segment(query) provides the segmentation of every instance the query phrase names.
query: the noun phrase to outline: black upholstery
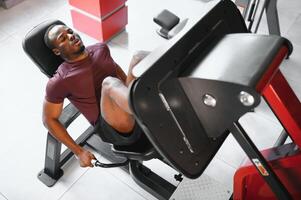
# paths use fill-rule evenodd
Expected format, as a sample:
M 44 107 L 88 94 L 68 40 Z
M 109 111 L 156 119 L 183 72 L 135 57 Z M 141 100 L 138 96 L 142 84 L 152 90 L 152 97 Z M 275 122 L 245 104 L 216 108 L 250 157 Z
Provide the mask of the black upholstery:
M 236 83 L 251 87 L 255 89 L 257 84 L 272 62 L 281 47 L 286 46 L 289 50 L 289 54 L 292 50 L 292 46 L 288 40 L 282 37 L 276 36 L 259 35 L 249 34 L 229 34 L 224 37 L 216 44 L 214 46 L 207 56 L 197 64 L 202 67 L 196 67 L 191 71 L 187 70 L 185 75 L 190 77 L 203 78 Z
M 48 27 L 54 24 L 60 24 L 64 25 L 64 23 L 58 20 L 50 20 L 41 23 L 28 32 L 23 41 L 23 49 L 32 60 L 46 76 L 51 77 L 52 77 L 58 67 L 63 61 L 61 57 L 57 56 L 45 45 L 44 40 L 44 35 Z

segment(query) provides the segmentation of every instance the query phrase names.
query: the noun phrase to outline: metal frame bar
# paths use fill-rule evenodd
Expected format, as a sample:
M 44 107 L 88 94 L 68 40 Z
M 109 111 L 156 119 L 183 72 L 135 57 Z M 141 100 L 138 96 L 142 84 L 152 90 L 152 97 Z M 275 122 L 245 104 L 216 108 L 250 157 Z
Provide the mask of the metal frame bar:
M 288 137 L 288 134 L 285 129 L 283 129 L 280 135 L 277 139 L 277 140 L 273 146 L 274 147 L 278 147 L 284 145 Z
M 299 100 L 280 71 L 278 71 L 273 78 L 267 87 L 264 88 L 263 92 L 263 96 L 270 107 L 275 114 L 282 125 L 294 142 L 296 144 L 301 148 L 301 104 Z
M 267 22 L 268 24 L 269 33 L 272 34 L 278 35 L 280 36 L 281 34 L 279 22 L 278 12 L 277 5 L 277 0 L 264 0 L 263 6 L 261 10 L 255 27 L 254 32 L 255 33 L 258 31 L 259 25 L 263 15 L 263 12 L 266 11 Z
M 63 171 L 60 166 L 60 160 L 61 154 L 60 156 L 61 148 L 61 143 L 56 140 L 50 133 L 48 133 L 47 138 L 46 147 L 46 151 L 44 169 L 41 170 L 38 174 L 38 179 L 42 182 L 49 187 L 53 186 L 59 178 L 63 176 Z
M 269 165 L 268 163 L 255 145 L 244 130 L 242 126 L 240 125 L 238 121 L 234 122 L 232 127 L 229 129 L 234 137 L 240 145 L 250 159 L 253 164 L 256 168 L 257 170 L 264 179 L 274 193 L 278 198 L 279 199 L 284 200 L 288 200 L 292 199 L 291 195 L 289 193 L 282 183 L 278 177 Z
M 279 20 L 277 6 L 277 0 L 266 0 L 268 1 L 265 8 L 266 10 L 267 21 L 268 25 L 269 31 L 270 34 L 279 35 L 281 35 L 279 23 Z

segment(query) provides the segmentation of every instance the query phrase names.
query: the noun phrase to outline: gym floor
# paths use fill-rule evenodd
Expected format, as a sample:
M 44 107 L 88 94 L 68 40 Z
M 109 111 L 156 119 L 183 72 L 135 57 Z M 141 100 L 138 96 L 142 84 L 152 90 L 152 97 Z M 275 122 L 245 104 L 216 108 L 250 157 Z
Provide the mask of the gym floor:
M 47 19 L 59 19 L 72 26 L 68 3 L 62 0 L 25 0 L 25 1 L 8 10 L 0 8 L 0 109 L 0 164 L 0 200 L 22 200 L 26 199 L 35 200 L 68 200 L 83 199 L 92 200 L 100 199 L 107 200 L 116 199 L 141 200 L 146 199 L 151 200 L 156 198 L 139 187 L 134 182 L 126 173 L 119 169 L 80 168 L 75 158 L 64 167 L 65 175 L 55 186 L 48 188 L 37 179 L 37 173 L 43 168 L 45 151 L 46 131 L 42 124 L 41 116 L 44 91 L 47 79 L 30 60 L 22 50 L 22 40 L 25 34 L 34 26 Z M 182 19 L 187 18 L 191 21 L 199 16 L 202 9 L 212 3 L 205 4 L 200 0 L 167 0 L 163 1 L 157 0 L 128 0 L 127 4 L 129 9 L 129 21 L 126 30 L 113 39 L 108 43 L 113 57 L 120 66 L 126 71 L 132 54 L 135 50 L 151 50 L 167 42 L 162 38 L 155 33 L 156 27 L 151 18 L 166 8 L 178 15 Z M 298 96 L 301 100 L 301 81 L 300 77 L 301 71 L 301 0 L 278 0 L 278 5 L 281 31 L 282 35 L 290 39 L 294 46 L 294 51 L 291 57 L 283 63 L 281 69 Z M 255 112 L 247 114 L 241 119 L 241 123 L 260 149 L 271 147 L 282 129 L 277 120 L 269 110 L 264 101 Z M 245 157 L 244 153 L 232 136 L 230 135 L 205 172 L 207 175 L 225 185 L 232 185 L 234 172 L 238 168 Z M 159 161 L 153 160 L 145 164 L 161 175 L 176 184 L 172 178 L 173 170 Z M 72 136 L 76 137 L 88 127 L 88 122 L 81 116 L 69 129 Z M 98 42 L 84 34 L 80 34 L 87 45 Z M 262 20 L 259 33 L 267 33 L 266 20 Z

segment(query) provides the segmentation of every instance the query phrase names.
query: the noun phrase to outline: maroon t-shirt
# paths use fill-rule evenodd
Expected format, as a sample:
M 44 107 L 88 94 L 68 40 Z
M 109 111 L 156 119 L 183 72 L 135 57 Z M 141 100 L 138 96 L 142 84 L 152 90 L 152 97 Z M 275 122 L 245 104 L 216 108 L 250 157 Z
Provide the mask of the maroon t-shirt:
M 65 62 L 60 65 L 55 74 L 48 82 L 46 89 L 46 100 L 53 103 L 63 103 L 64 98 L 68 98 L 70 102 L 74 104 L 78 109 L 87 119 L 94 126 L 100 114 L 99 107 L 99 102 L 101 93 L 102 81 L 108 76 L 116 77 L 116 70 L 118 66 L 111 57 L 109 49 L 106 44 L 101 43 L 90 46 L 86 48 L 90 55 L 85 59 L 75 63 L 69 63 Z

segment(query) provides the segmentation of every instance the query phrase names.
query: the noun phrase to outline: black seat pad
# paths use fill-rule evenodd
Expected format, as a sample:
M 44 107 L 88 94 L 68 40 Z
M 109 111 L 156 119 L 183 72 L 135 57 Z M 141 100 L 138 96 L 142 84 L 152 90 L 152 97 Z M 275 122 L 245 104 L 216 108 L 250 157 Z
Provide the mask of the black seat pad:
M 44 37 L 45 33 L 49 26 L 57 24 L 60 25 L 64 25 L 64 23 L 58 20 L 48 20 L 34 27 L 25 37 L 23 41 L 23 48 L 24 50 L 31 59 L 47 77 L 52 77 L 53 75 L 56 71 L 58 67 L 63 61 L 63 60 L 60 56 L 56 56 L 45 44 L 44 41 Z
M 228 34 L 223 37 L 212 49 L 204 59 L 200 62 L 188 76 L 192 77 L 210 79 L 236 83 L 255 88 L 257 84 L 263 75 L 268 69 L 275 56 L 279 51 L 280 48 L 285 45 L 290 47 L 289 41 L 282 37 L 250 34 Z

